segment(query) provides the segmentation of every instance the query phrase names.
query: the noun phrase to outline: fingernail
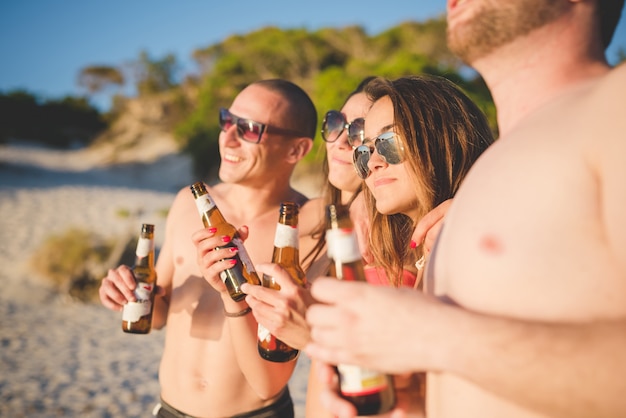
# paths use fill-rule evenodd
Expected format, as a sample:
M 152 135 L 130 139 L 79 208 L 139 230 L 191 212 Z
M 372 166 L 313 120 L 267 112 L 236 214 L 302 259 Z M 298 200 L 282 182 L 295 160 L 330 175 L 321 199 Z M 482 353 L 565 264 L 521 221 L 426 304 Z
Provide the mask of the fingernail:
M 222 236 L 221 238 L 222 242 L 227 243 L 231 241 L 231 237 L 229 236 Z
M 417 242 L 413 240 L 411 240 L 410 244 L 410 248 L 413 249 L 415 249 L 417 246 Z
M 238 251 L 238 248 L 236 247 L 230 247 L 229 250 L 230 252 L 234 253 Z
M 236 259 L 233 259 L 229 260 L 230 264 L 234 266 L 236 263 L 237 265 L 237 261 Z
M 212 227 L 208 229 L 209 232 L 215 234 L 213 233 L 217 232 L 217 228 L 213 227 Z

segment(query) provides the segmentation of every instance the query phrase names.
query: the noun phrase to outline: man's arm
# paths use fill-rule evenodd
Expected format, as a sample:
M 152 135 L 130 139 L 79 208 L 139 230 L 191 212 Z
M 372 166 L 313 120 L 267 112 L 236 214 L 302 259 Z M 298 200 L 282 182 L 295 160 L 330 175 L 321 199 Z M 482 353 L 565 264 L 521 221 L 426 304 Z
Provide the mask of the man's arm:
M 153 314 L 152 325 L 154 329 L 162 329 L 166 324 L 172 290 L 175 267 L 173 259 L 172 237 L 174 236 L 174 232 L 179 226 L 180 219 L 184 219 L 180 212 L 184 206 L 183 202 L 189 199 L 189 192 L 188 188 L 183 188 L 177 194 L 170 208 L 166 221 L 163 244 L 160 249 L 155 268 L 157 273 L 157 292 Z
M 174 267 L 172 259 L 172 250 L 166 235 L 156 264 L 157 278 L 157 293 L 155 297 L 155 304 L 153 309 L 152 325 L 154 329 L 161 329 L 166 325 L 172 288 Z
M 443 371 L 463 377 L 498 395 L 522 406 L 556 416 L 583 417 L 626 416 L 626 398 L 622 395 L 626 389 L 626 317 L 613 320 L 566 324 L 534 322 L 487 316 L 443 303 L 430 296 L 407 289 L 377 288 L 358 283 L 343 282 L 330 279 L 319 279 L 312 287 L 313 297 L 328 305 L 317 304 L 310 307 L 307 315 L 314 343 L 307 346 L 306 350 L 309 355 L 329 364 L 351 363 L 395 374 L 416 371 Z

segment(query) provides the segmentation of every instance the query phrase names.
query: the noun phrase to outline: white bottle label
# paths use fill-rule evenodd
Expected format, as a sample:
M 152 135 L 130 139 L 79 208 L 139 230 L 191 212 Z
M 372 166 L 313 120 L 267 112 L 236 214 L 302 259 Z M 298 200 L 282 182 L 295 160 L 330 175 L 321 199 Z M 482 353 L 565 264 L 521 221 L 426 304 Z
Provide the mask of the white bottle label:
M 327 250 L 328 256 L 337 262 L 344 263 L 350 263 L 361 259 L 361 255 L 355 233 L 352 229 L 330 229 L 326 231 Z
M 387 385 L 387 377 L 379 372 L 351 365 L 339 365 L 337 366 L 341 379 L 341 391 L 344 395 L 353 396 L 361 396 L 376 393 L 385 389 Z
M 143 282 L 138 282 L 136 287 L 134 291 L 135 297 L 136 297 L 138 301 L 149 301 L 151 295 L 154 290 L 154 285 L 152 284 L 147 283 Z
M 136 256 L 142 258 L 148 256 L 149 252 L 154 248 L 154 241 L 150 239 L 146 238 L 140 237 L 137 244 L 136 252 Z
M 279 248 L 291 247 L 297 249 L 299 248 L 298 230 L 298 226 L 291 226 L 278 223 L 276 228 L 276 232 L 274 242 L 274 247 Z
M 137 322 L 142 317 L 150 313 L 152 305 L 150 300 L 150 296 L 154 289 L 154 285 L 142 282 L 138 282 L 134 293 L 137 300 L 136 302 L 130 302 L 123 306 L 122 321 L 133 322 Z
M 243 265 L 244 265 L 248 272 L 256 272 L 251 260 L 244 247 L 243 242 L 240 238 L 233 238 L 233 242 L 237 247 L 239 256 Z
M 216 206 L 215 203 L 211 197 L 207 194 L 204 195 L 199 197 L 195 200 L 195 203 L 198 211 L 200 215 L 202 215 L 210 210 L 214 207 Z
M 271 337 L 271 334 L 269 330 L 262 325 L 258 323 L 258 329 L 257 334 L 259 342 L 260 341 L 269 341 Z

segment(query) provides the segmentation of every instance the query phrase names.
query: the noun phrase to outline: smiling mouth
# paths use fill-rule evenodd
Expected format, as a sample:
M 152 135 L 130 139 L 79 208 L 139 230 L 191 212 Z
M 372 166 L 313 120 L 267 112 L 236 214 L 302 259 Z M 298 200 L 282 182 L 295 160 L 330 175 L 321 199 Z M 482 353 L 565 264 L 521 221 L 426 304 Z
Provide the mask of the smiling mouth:
M 243 161 L 243 158 L 241 158 L 237 156 L 227 154 L 223 156 L 223 158 L 224 160 L 229 162 L 236 163 Z
M 336 158 L 332 158 L 332 162 L 337 163 L 343 165 L 352 165 L 352 163 L 351 161 L 347 161 L 340 159 Z

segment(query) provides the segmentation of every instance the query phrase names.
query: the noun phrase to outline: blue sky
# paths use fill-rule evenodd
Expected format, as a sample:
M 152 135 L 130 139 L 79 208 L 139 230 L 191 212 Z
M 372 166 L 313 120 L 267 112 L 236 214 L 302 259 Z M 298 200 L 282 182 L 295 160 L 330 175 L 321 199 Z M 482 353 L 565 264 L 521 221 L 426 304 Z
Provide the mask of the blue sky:
M 0 0 L 0 92 L 21 88 L 45 98 L 58 98 L 70 94 L 83 94 L 75 82 L 79 70 L 89 65 L 108 65 L 117 66 L 135 59 L 143 49 L 155 60 L 173 52 L 188 72 L 196 70 L 190 58 L 193 50 L 213 44 L 234 33 L 244 34 L 268 25 L 290 28 L 302 27 L 313 30 L 325 27 L 341 27 L 354 24 L 362 25 L 371 36 L 407 20 L 422 20 L 445 13 L 445 0 L 387 0 L 376 2 L 367 1 L 321 0 L 303 2 L 282 0 L 257 1 L 197 0 L 176 1 L 154 0 Z M 622 18 L 615 38 L 608 54 L 610 61 L 619 46 L 626 50 L 626 18 Z

